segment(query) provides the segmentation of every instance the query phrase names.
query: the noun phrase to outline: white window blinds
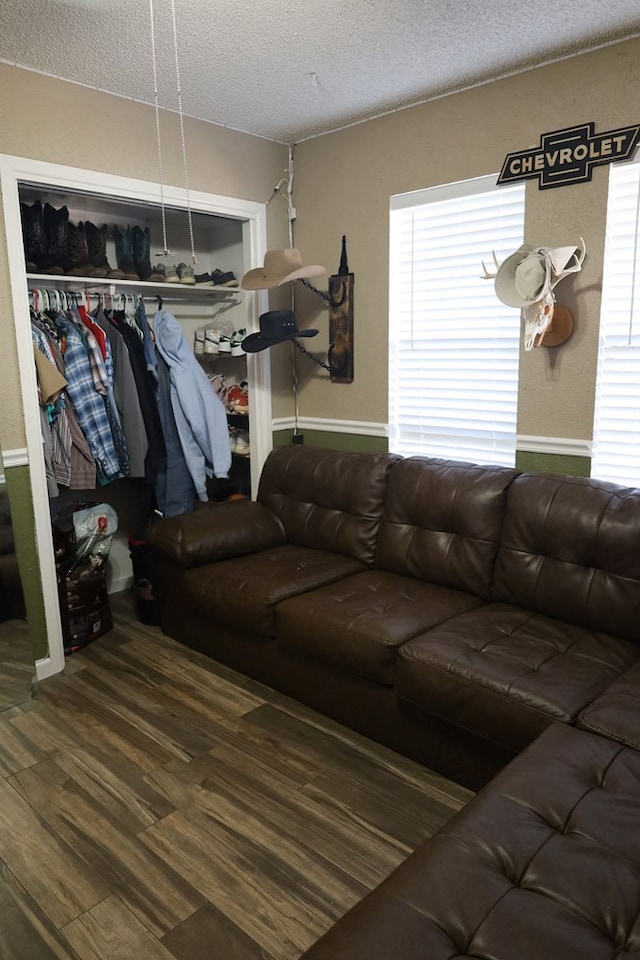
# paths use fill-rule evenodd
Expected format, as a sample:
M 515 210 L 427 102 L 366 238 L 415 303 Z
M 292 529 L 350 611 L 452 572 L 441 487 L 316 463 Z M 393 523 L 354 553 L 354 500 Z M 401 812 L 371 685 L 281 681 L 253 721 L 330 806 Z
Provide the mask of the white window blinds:
M 640 486 L 640 239 L 638 235 L 640 203 L 640 162 L 610 167 L 610 175 L 600 327 L 600 338 L 595 407 L 594 440 L 592 454 L 592 476 L 634 486 Z
M 391 198 L 390 231 L 389 380 L 389 449 L 405 456 L 420 454 L 486 463 L 513 465 L 515 460 L 520 311 L 503 305 L 496 297 L 493 281 L 481 279 L 483 260 L 494 273 L 492 249 L 501 261 L 522 244 L 524 217 L 524 184 L 497 188 L 492 176 Z

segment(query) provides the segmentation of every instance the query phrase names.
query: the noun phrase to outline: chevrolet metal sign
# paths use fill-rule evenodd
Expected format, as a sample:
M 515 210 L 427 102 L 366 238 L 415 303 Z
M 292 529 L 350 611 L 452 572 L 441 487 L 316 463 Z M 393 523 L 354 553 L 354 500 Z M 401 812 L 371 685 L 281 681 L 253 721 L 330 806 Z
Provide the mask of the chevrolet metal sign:
M 594 166 L 630 159 L 636 148 L 640 134 L 640 125 L 622 128 L 595 135 L 593 122 L 541 135 L 540 147 L 507 154 L 497 184 L 537 178 L 540 190 L 563 185 L 591 181 Z

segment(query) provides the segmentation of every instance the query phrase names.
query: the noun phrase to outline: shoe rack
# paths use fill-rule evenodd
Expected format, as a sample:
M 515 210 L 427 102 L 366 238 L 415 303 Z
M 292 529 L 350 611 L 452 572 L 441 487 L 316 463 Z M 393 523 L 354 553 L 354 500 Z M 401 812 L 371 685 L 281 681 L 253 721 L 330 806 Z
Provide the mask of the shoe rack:
M 248 333 L 258 330 L 258 317 L 265 307 L 259 296 L 231 287 L 167 282 L 131 276 L 94 276 L 93 270 L 71 276 L 66 270 L 54 274 L 34 263 L 27 269 L 22 231 L 21 204 L 48 203 L 55 209 L 67 208 L 71 224 L 89 221 L 97 227 L 108 226 L 105 255 L 111 270 L 119 269 L 113 229 L 136 225 L 149 232 L 149 255 L 152 267 L 190 264 L 196 274 L 232 271 L 238 280 L 252 264 L 262 262 L 266 248 L 266 212 L 263 204 L 194 191 L 190 195 L 196 263 L 192 264 L 185 191 L 165 184 L 163 197 L 166 215 L 167 245 L 172 252 L 171 257 L 156 257 L 157 252 L 164 249 L 160 188 L 156 184 L 22 158 L 0 156 L 0 186 L 3 196 L 11 297 L 16 337 L 29 470 L 46 615 L 50 656 L 35 665 L 40 679 L 60 671 L 64 663 L 57 603 L 54 553 L 51 538 L 51 518 L 44 465 L 29 318 L 30 289 L 77 291 L 91 298 L 99 295 L 116 298 L 139 294 L 144 300 L 147 314 L 151 319 L 159 302 L 178 319 L 187 342 L 194 348 L 196 330 L 207 327 L 224 330 L 229 337 L 243 328 Z M 208 357 L 200 361 L 208 374 L 225 376 L 228 385 L 247 383 L 248 413 L 229 412 L 229 427 L 246 430 L 250 437 L 249 454 L 241 443 L 242 453 L 233 453 L 233 469 L 243 490 L 255 496 L 262 466 L 272 446 L 271 394 L 268 354 Z M 132 570 L 125 537 L 137 519 L 135 499 L 114 489 L 128 480 L 119 481 L 87 493 L 89 498 L 114 502 L 120 520 L 125 544 L 119 553 L 113 546 L 110 561 L 123 570 Z M 116 569 L 114 590 L 126 588 Z

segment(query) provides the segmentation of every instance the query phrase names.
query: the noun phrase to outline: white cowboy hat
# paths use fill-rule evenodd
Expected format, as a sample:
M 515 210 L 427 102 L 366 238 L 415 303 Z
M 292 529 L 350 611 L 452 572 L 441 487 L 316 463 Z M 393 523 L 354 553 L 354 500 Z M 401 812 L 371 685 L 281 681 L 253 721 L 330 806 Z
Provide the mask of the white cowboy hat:
M 495 275 L 495 291 L 498 298 L 507 305 L 514 307 L 528 307 L 547 297 L 560 280 L 570 273 L 578 272 L 581 268 L 584 255 L 578 247 L 570 246 L 551 249 L 537 248 L 523 244 L 515 253 L 505 259 Z
M 272 288 L 297 279 L 318 277 L 326 274 L 327 270 L 319 265 L 304 266 L 299 251 L 294 248 L 285 249 L 269 250 L 265 254 L 263 267 L 251 269 L 241 278 L 241 288 L 251 290 L 260 290 Z

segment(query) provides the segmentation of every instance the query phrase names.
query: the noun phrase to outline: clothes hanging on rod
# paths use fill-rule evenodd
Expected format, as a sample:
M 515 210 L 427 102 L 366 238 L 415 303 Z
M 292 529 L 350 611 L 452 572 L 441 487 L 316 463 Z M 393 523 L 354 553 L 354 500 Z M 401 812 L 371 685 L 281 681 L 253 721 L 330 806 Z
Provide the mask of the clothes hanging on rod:
M 135 325 L 135 318 L 123 311 L 116 310 L 107 314 L 107 319 L 122 341 L 123 349 L 127 352 L 132 372 L 146 439 L 146 448 L 144 454 L 141 476 L 153 485 L 159 464 L 166 455 L 166 450 L 162 428 L 158 412 L 156 381 L 148 370 L 140 328 Z M 122 401 L 125 405 L 128 397 L 124 396 Z
M 75 415 L 75 411 L 66 394 L 66 387 L 55 396 L 42 396 L 48 392 L 42 386 L 50 377 L 40 359 L 49 364 L 64 378 L 64 363 L 61 351 L 59 334 L 49 317 L 32 311 L 32 336 L 37 353 L 36 370 L 39 388 L 41 410 L 47 415 L 42 420 L 42 431 L 49 493 L 53 498 L 59 494 L 58 484 L 73 489 L 91 489 L 96 486 L 97 478 L 96 466 L 87 442 Z
M 67 393 L 76 413 L 78 421 L 90 448 L 96 467 L 99 484 L 106 484 L 119 477 L 129 475 L 128 454 L 125 462 L 120 462 L 119 455 L 122 450 L 122 443 L 117 446 L 112 428 L 113 412 L 109 408 L 105 383 L 107 376 L 106 369 L 98 363 L 96 353 L 97 345 L 94 337 L 90 338 L 80 330 L 81 319 L 68 312 L 54 314 L 54 322 L 63 339 L 64 375 L 68 382 Z
M 113 358 L 114 370 L 113 391 L 116 404 L 120 413 L 122 426 L 129 450 L 130 466 L 130 476 L 135 477 L 145 477 L 145 460 L 149 446 L 147 429 L 144 420 L 137 386 L 128 349 L 121 334 L 107 316 L 100 302 L 92 315 L 96 324 L 104 333 L 110 345 Z
M 196 498 L 207 500 L 206 477 L 227 477 L 231 458 L 225 409 L 184 339 L 177 319 L 161 310 L 150 324 L 147 318 L 142 296 L 63 290 L 32 290 L 32 330 L 45 362 L 67 381 L 51 404 L 39 380 L 46 462 L 50 496 L 57 496 L 59 488 L 86 489 L 124 477 L 142 478 L 153 487 L 158 514 L 172 516 L 193 510 Z M 154 330 L 158 317 L 166 338 L 163 350 Z M 165 299 L 180 300 L 180 295 Z

